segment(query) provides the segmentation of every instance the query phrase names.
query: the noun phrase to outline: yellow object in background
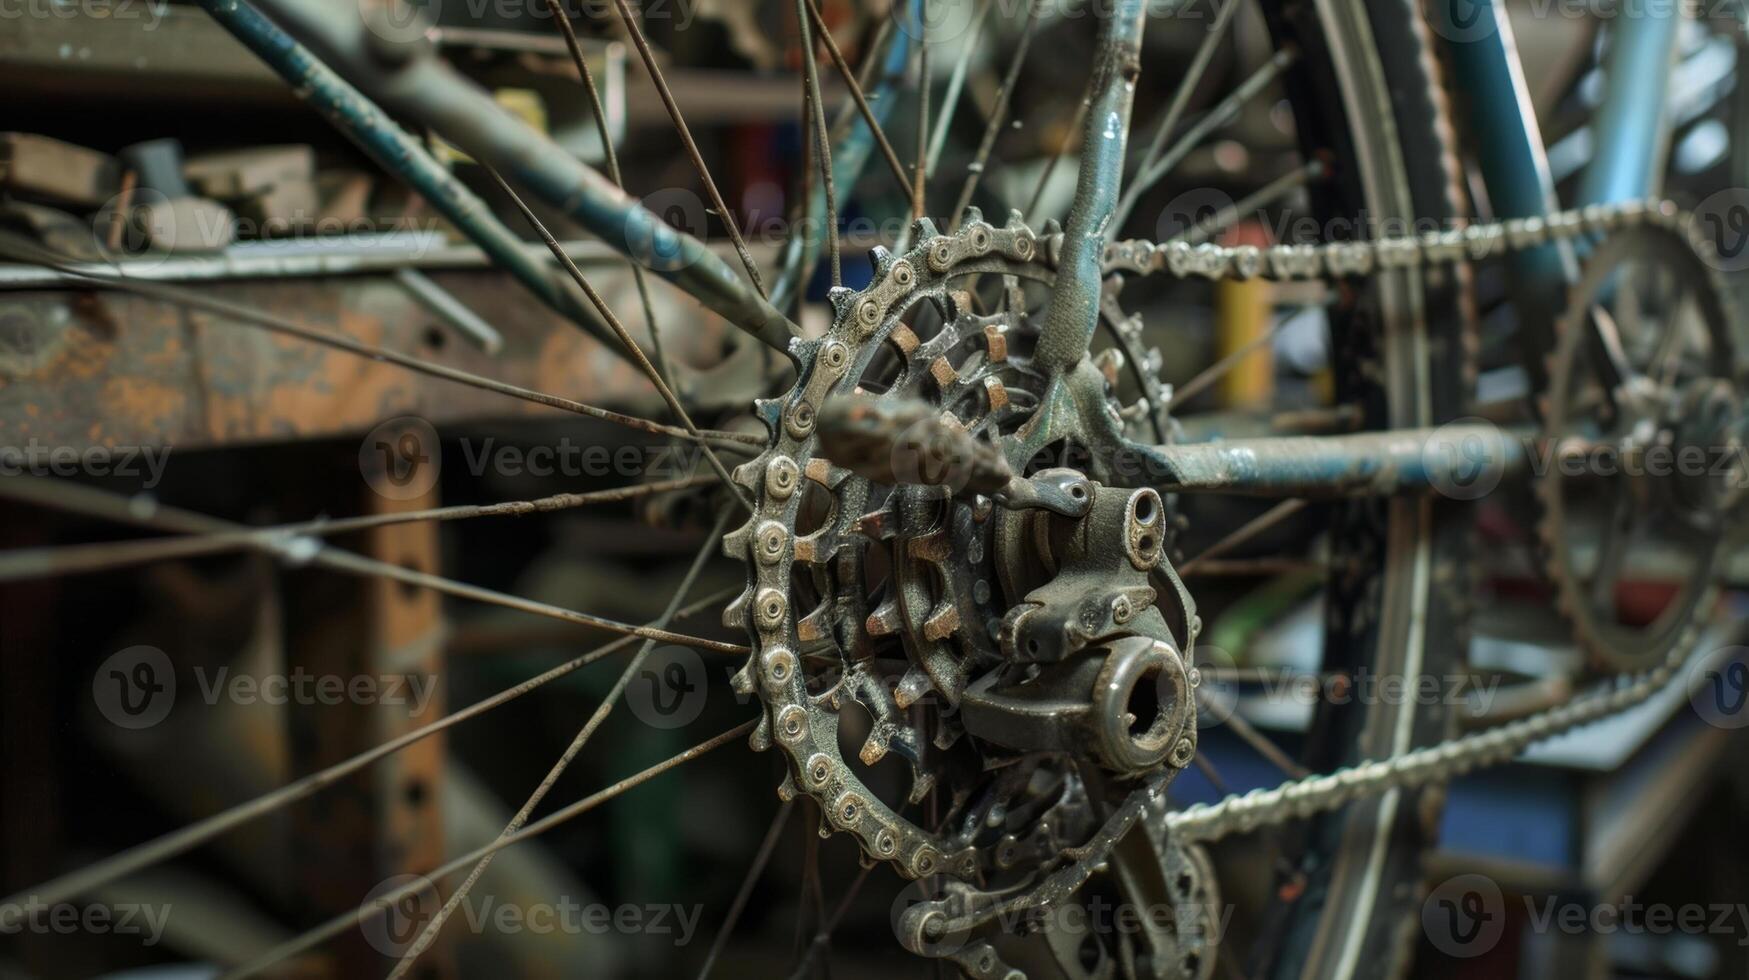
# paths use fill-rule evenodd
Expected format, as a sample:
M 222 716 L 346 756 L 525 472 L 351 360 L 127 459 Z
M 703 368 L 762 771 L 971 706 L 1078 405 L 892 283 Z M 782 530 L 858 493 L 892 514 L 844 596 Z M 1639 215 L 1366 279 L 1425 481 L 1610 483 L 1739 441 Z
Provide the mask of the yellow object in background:
M 1270 329 L 1274 312 L 1272 283 L 1255 278 L 1248 281 L 1225 280 L 1216 284 L 1217 358 L 1225 358 L 1256 343 L 1257 347 L 1241 358 L 1221 380 L 1219 389 L 1222 406 L 1229 409 L 1264 409 L 1273 403 L 1274 374 L 1273 345 L 1256 342 Z
M 494 101 L 539 132 L 547 135 L 549 128 L 549 118 L 544 102 L 538 92 L 530 89 L 502 88 L 493 91 Z M 452 166 L 458 163 L 475 163 L 474 159 L 461 149 L 433 134 L 428 140 L 435 158 L 447 165 Z

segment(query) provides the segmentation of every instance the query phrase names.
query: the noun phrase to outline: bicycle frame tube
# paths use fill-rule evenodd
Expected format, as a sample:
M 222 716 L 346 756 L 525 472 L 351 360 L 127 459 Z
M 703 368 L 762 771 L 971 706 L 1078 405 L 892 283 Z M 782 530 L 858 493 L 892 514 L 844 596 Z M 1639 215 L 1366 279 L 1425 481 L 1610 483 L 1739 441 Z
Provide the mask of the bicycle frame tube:
M 1582 177 L 1578 204 L 1609 203 L 1652 197 L 1662 184 L 1662 162 L 1670 134 L 1664 113 L 1681 16 L 1679 3 L 1636 3 L 1624 5 L 1610 33 L 1610 45 L 1605 68 L 1605 96 L 1592 126 L 1592 158 Z
M 700 240 L 674 229 L 608 180 L 498 105 L 490 95 L 443 64 L 424 41 L 397 42 L 371 34 L 351 0 L 256 0 L 274 19 L 268 22 L 244 0 L 199 0 L 203 7 L 298 88 L 305 83 L 304 72 L 274 54 L 299 40 L 340 66 L 342 75 L 390 107 L 428 126 L 593 232 L 609 246 L 648 267 L 744 331 L 786 356 L 794 331 L 789 321 Z M 383 114 L 362 94 L 347 112 L 328 112 L 330 120 L 358 141 L 378 140 L 370 125 Z M 390 171 L 406 178 L 414 164 L 411 157 L 389 157 Z M 309 66 L 322 66 L 316 55 L 306 52 Z M 246 23 L 243 12 L 254 14 Z
M 1515 38 L 1502 0 L 1441 0 L 1432 7 L 1437 31 L 1451 40 L 1448 47 L 1456 88 L 1463 93 L 1469 133 L 1479 134 L 1474 152 L 1497 219 L 1540 217 L 1557 209 L 1558 203 L 1540 131 L 1522 71 Z M 1549 331 L 1536 348 L 1552 349 L 1552 326 L 1566 286 L 1578 278 L 1578 264 L 1572 248 L 1563 242 L 1515 253 L 1507 258 L 1514 301 L 1521 313 L 1520 322 L 1534 329 Z
M 1076 192 L 1066 223 L 1057 276 L 1034 359 L 1042 369 L 1059 374 L 1084 357 L 1097 327 L 1103 275 L 1103 252 L 1119 200 L 1136 78 L 1140 70 L 1140 46 L 1147 10 L 1146 0 L 1115 0 L 1102 27 L 1084 136 L 1083 155 Z

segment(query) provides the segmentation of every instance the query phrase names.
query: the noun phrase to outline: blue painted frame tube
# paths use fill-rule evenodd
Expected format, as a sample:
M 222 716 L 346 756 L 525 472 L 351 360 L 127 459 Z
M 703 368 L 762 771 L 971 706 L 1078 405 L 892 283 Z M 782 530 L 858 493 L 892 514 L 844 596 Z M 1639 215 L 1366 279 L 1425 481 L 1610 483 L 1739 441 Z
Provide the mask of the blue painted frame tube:
M 1581 178 L 1578 204 L 1605 204 L 1653 197 L 1662 182 L 1662 155 L 1666 148 L 1665 109 L 1678 32 L 1682 17 L 1679 3 L 1626 3 L 1612 28 L 1605 70 L 1605 95 L 1593 124 L 1592 158 Z
M 1140 71 L 1140 46 L 1148 8 L 1146 0 L 1115 0 L 1103 23 L 1085 126 L 1083 152 L 1076 192 L 1065 226 L 1056 283 L 1052 292 L 1035 355 L 1038 366 L 1054 373 L 1064 371 L 1085 356 L 1098 325 L 1103 276 L 1103 255 L 1120 195 L 1136 78 Z
M 232 0 L 199 0 L 206 13 L 282 76 L 300 97 L 333 123 L 378 165 L 401 178 L 495 262 L 547 305 L 617 350 L 619 345 L 596 316 L 582 307 L 578 296 L 559 281 L 551 266 L 533 256 L 517 236 L 495 218 L 489 207 L 451 174 L 378 107 L 252 6 Z

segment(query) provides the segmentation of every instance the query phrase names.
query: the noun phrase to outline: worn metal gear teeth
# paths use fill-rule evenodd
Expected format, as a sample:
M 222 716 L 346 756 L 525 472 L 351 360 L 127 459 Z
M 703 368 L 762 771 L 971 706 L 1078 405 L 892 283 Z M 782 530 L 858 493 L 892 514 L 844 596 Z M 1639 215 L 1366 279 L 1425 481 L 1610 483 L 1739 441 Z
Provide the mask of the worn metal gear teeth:
M 1705 625 L 1697 615 L 1713 607 L 1721 591 L 1715 575 L 1693 599 L 1692 608 L 1695 613 L 1671 638 L 1665 648 L 1633 657 L 1617 651 L 1591 628 L 1588 617 L 1580 612 L 1582 605 L 1588 602 L 1585 586 L 1568 576 L 1560 550 L 1569 544 L 1569 532 L 1558 524 L 1555 514 L 1560 510 L 1551 497 L 1561 491 L 1558 482 L 1544 475 L 1535 481 L 1535 493 L 1540 512 L 1536 522 L 1539 555 L 1546 578 L 1555 586 L 1557 611 L 1570 627 L 1577 643 L 1594 669 L 1607 673 L 1621 673 L 1633 668 L 1626 665 L 1635 659 L 1662 659 L 1674 651 L 1687 650 L 1695 643 Z M 1715 248 L 1710 240 L 1684 231 L 1692 228 L 1691 216 L 1670 213 L 1668 209 L 1648 209 L 1663 217 L 1639 227 L 1638 233 L 1663 235 L 1677 254 L 1685 248 L 1697 262 L 1692 271 L 1701 276 L 1714 301 L 1719 305 L 1725 330 L 1738 322 L 1734 299 L 1718 271 Z M 1545 358 L 1545 371 L 1551 379 L 1568 368 L 1561 364 L 1561 344 Z M 1539 398 L 1539 416 L 1547 421 L 1553 408 L 1546 388 Z M 1612 221 L 1606 212 L 1595 205 L 1584 209 L 1598 222 Z M 1617 222 L 1614 227 L 1635 227 Z
M 817 697 L 807 691 L 803 660 L 811 649 L 828 649 L 845 638 L 829 635 L 839 596 L 828 596 L 813 610 L 794 610 L 789 583 L 793 564 L 823 567 L 837 558 L 832 546 L 861 515 L 837 500 L 822 529 L 811 535 L 795 535 L 796 517 L 810 482 L 835 492 L 848 474 L 814 457 L 814 418 L 823 399 L 866 362 L 870 347 L 896 310 L 920 290 L 939 288 L 949 277 L 980 271 L 999 271 L 1013 263 L 1049 265 L 1036 236 L 1014 211 L 1004 227 L 991 226 L 976 209 L 968 209 L 961 231 L 945 236 L 926 218 L 913 225 L 914 248 L 902 255 L 876 250 L 874 282 L 863 291 L 831 290 L 834 320 L 825 338 L 798 345 L 803 369 L 799 387 L 783 398 L 760 400 L 755 409 L 770 431 L 771 445 L 763 455 L 736 470 L 735 481 L 753 493 L 759 505 L 748 523 L 724 536 L 724 552 L 748 564 L 750 584 L 724 612 L 724 624 L 749 630 L 756 652 L 731 680 L 736 692 L 757 695 L 764 709 L 749 742 L 758 751 L 776 745 L 788 756 L 791 771 L 779 788 L 780 796 L 806 792 L 823 806 L 822 833 L 849 831 L 870 858 L 889 861 L 911 878 L 944 873 L 972 881 L 980 872 L 978 854 L 971 845 L 947 846 L 946 840 L 919 832 L 866 791 L 838 754 L 835 702 L 849 696 L 870 707 L 877 728 L 859 755 L 875 761 L 903 743 L 896 705 L 875 677 L 852 668 L 835 688 Z M 933 787 L 934 775 L 913 765 L 912 800 L 919 800 Z M 921 354 L 914 335 L 893 340 L 908 360 Z M 992 361 L 1007 357 L 1000 334 L 985 341 Z M 936 371 L 936 385 L 948 389 L 967 380 Z M 1006 399 L 1006 392 L 990 391 L 991 400 Z

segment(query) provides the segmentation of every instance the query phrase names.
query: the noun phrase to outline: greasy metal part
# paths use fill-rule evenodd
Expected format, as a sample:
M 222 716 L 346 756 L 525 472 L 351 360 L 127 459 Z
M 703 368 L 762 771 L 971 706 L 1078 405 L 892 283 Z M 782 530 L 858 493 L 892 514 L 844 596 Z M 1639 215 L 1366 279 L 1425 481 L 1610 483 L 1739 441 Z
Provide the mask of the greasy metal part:
M 1502 429 L 1485 423 L 1424 429 L 1328 436 L 1296 436 L 1234 440 L 1140 448 L 1139 465 L 1154 486 L 1174 492 L 1214 492 L 1269 497 L 1303 497 L 1382 496 L 1429 491 L 1439 487 L 1467 486 L 1485 475 L 1509 477 L 1529 470 L 1531 432 Z M 1445 451 L 1442 447 L 1455 445 L 1475 449 L 1474 457 Z
M 278 29 L 241 0 L 201 0 L 204 6 L 298 85 L 321 63 L 290 38 L 288 31 L 339 66 L 351 81 L 393 110 L 424 123 L 478 159 L 489 163 L 617 249 L 647 266 L 774 350 L 787 354 L 793 326 L 700 241 L 669 226 L 604 177 L 507 112 L 488 94 L 444 64 L 425 41 L 392 41 L 372 32 L 349 0 L 258 0 L 286 30 Z M 347 113 L 330 118 L 348 128 L 364 124 L 373 107 L 358 93 L 336 105 Z
M 1076 193 L 1057 259 L 1059 272 L 1035 356 L 1041 368 L 1056 375 L 1086 355 L 1098 324 L 1105 252 L 1113 230 L 1109 225 L 1118 200 L 1136 78 L 1140 71 L 1139 51 L 1147 7 L 1145 0 L 1116 0 L 1102 23 Z
M 1054 915 L 1045 918 L 1042 935 L 1066 980 L 1212 980 L 1216 964 L 1216 946 L 1224 930 L 1224 906 L 1214 866 L 1206 849 L 1165 832 L 1167 807 L 1156 804 L 1144 815 L 1136 831 L 1123 838 L 1111 853 L 1103 877 L 1111 881 L 1119 901 L 1148 913 L 1137 917 L 1134 929 L 1105 920 L 1090 907 L 1086 916 Z
M 1079 474 L 1070 474 L 1066 480 L 1043 475 L 1030 479 L 1017 476 L 1000 448 L 971 434 L 960 422 L 944 419 L 940 410 L 923 401 L 851 395 L 828 399 L 817 416 L 823 453 L 831 462 L 880 483 L 942 487 L 965 499 L 986 495 L 1003 507 L 1014 509 L 1047 509 L 1068 517 L 1081 517 L 1091 504 L 1089 489 Z

